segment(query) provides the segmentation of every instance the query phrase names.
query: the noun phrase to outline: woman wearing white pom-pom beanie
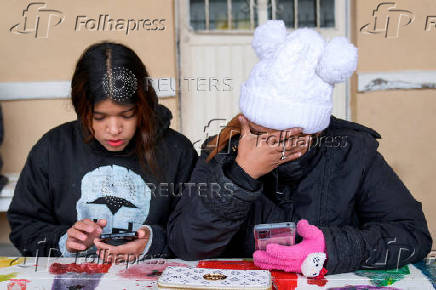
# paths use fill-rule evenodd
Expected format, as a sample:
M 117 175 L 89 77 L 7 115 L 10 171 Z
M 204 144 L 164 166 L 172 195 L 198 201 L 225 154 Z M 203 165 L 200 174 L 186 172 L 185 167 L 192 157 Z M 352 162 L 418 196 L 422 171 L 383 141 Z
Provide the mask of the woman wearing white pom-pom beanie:
M 334 84 L 345 81 L 357 67 L 357 50 L 346 38 L 340 37 L 327 42 L 314 30 L 303 28 L 288 34 L 282 21 L 269 21 L 256 29 L 252 45 L 260 59 L 241 88 L 240 107 L 242 113 L 234 118 L 221 133 L 205 142 L 202 154 L 192 175 L 191 182 L 202 184 L 195 193 L 185 191 L 170 219 L 168 237 L 170 246 L 176 255 L 184 259 L 198 259 L 222 257 L 254 257 L 255 264 L 264 269 L 279 269 L 311 276 L 347 272 L 363 268 L 394 268 L 423 259 L 431 249 L 432 241 L 421 206 L 377 150 L 380 135 L 374 130 L 355 123 L 336 118 L 331 115 Z M 253 227 L 257 224 L 273 223 L 297 220 L 298 243 L 293 246 L 268 245 L 265 251 L 254 251 Z

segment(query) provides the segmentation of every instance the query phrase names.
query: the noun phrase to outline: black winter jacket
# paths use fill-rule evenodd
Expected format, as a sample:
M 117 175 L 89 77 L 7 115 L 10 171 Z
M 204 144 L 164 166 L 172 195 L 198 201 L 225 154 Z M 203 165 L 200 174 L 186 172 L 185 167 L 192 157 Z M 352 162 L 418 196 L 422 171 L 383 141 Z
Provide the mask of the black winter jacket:
M 107 219 L 107 226 L 103 229 L 103 233 L 112 233 L 138 229 L 143 224 L 151 226 L 152 232 L 151 244 L 146 254 L 150 257 L 168 257 L 173 255 L 168 248 L 166 230 L 168 218 L 176 203 L 182 184 L 188 181 L 197 158 L 197 153 L 188 139 L 182 135 L 169 128 L 171 113 L 167 108 L 159 105 L 157 113 L 159 125 L 156 158 L 161 175 L 160 180 L 143 170 L 134 151 L 133 139 L 122 152 L 109 152 L 95 138 L 89 143 L 84 143 L 80 121 L 69 122 L 51 130 L 40 139 L 30 152 L 17 184 L 12 202 L 9 208 L 8 217 L 11 228 L 10 239 L 24 256 L 56 256 L 60 254 L 69 255 L 64 247 L 67 230 L 79 219 Z
M 251 257 L 254 250 L 253 228 L 255 224 L 307 220 L 321 229 L 324 234 L 328 259 L 325 266 L 330 274 L 354 271 L 360 268 L 392 268 L 423 259 L 431 249 L 432 241 L 420 203 L 415 200 L 399 178 L 377 150 L 379 134 L 371 129 L 355 123 L 332 117 L 330 124 L 307 153 L 294 161 L 283 164 L 273 171 L 257 180 L 253 179 L 235 163 L 238 140 L 232 140 L 227 148 L 207 163 L 208 150 L 204 150 L 192 174 L 191 182 L 201 184 L 194 193 L 186 191 L 171 216 L 168 224 L 169 245 L 176 255 L 187 260 L 222 257 Z

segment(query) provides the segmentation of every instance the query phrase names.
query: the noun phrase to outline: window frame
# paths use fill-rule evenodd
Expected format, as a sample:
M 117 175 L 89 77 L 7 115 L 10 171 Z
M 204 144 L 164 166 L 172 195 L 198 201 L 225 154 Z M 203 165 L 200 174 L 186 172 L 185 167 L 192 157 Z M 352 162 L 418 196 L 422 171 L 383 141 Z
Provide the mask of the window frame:
M 247 0 L 250 4 L 250 29 L 210 29 L 210 16 L 209 14 L 210 0 L 203 0 L 205 5 L 205 29 L 197 30 L 194 29 L 191 24 L 190 4 L 190 0 L 187 0 L 188 12 L 187 18 L 189 30 L 193 33 L 201 35 L 212 35 L 216 34 L 221 35 L 249 35 L 253 33 L 256 27 L 255 24 L 255 8 L 254 4 L 255 0 Z M 321 0 L 316 0 L 316 26 L 310 28 L 322 31 L 334 31 L 338 30 L 337 11 L 339 0 L 334 0 L 335 4 L 334 15 L 335 25 L 331 27 L 321 27 L 321 16 L 320 12 L 321 6 Z M 294 0 L 294 27 L 287 27 L 288 30 L 298 29 L 298 4 L 299 0 Z M 260 1 L 266 1 L 266 7 L 271 4 L 272 16 L 271 21 L 276 19 L 277 0 L 257 0 Z M 232 0 L 227 0 L 227 26 L 232 27 Z M 258 19 L 258 26 L 267 20 L 269 20 L 267 15 L 267 19 Z M 267 14 L 267 10 L 264 12 Z

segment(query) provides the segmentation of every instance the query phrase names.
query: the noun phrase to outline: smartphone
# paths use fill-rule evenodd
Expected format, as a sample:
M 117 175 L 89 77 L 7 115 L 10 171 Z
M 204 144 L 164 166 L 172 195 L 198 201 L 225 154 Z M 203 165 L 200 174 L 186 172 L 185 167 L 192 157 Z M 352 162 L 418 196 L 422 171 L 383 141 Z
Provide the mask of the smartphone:
M 254 226 L 255 248 L 257 250 L 266 250 L 266 245 L 270 243 L 274 243 L 286 246 L 290 246 L 295 244 L 295 223 L 291 222 L 285 222 L 281 223 L 259 224 Z
M 138 238 L 137 236 L 137 232 L 124 232 L 122 233 L 102 234 L 100 236 L 101 241 L 107 244 L 114 246 L 118 246 L 134 240 Z

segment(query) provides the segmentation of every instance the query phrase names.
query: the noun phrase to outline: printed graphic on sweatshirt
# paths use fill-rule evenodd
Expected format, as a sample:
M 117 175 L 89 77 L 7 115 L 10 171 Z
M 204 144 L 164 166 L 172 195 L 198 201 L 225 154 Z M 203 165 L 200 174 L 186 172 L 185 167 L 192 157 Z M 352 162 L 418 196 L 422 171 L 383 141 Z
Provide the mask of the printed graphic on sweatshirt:
M 135 231 L 143 225 L 149 213 L 151 196 L 151 191 L 144 181 L 141 176 L 126 168 L 116 165 L 100 167 L 88 173 L 82 178 L 81 187 L 81 197 L 77 203 L 77 221 L 88 218 L 92 220 L 103 219 L 107 219 L 107 224 L 102 233 L 119 233 L 127 231 Z

